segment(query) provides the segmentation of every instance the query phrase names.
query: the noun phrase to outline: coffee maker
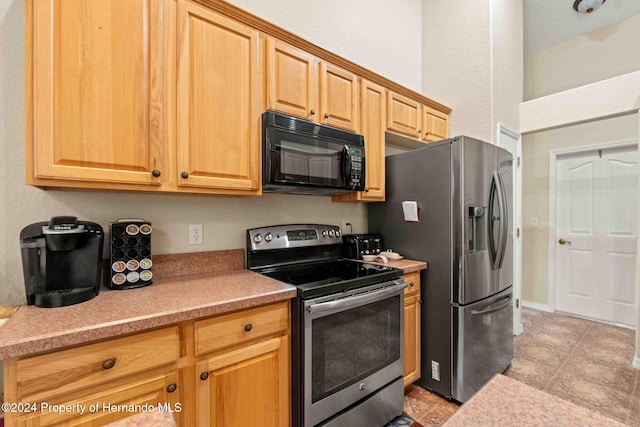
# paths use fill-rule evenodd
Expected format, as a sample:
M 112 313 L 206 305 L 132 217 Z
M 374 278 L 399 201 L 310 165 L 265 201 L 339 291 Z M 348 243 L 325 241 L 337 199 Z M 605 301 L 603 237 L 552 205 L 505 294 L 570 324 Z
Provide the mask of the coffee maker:
M 86 301 L 99 295 L 104 234 L 101 225 L 91 222 L 79 221 L 74 216 L 55 216 L 47 222 L 39 222 L 26 226 L 20 233 L 20 242 L 27 303 L 41 307 L 61 307 Z

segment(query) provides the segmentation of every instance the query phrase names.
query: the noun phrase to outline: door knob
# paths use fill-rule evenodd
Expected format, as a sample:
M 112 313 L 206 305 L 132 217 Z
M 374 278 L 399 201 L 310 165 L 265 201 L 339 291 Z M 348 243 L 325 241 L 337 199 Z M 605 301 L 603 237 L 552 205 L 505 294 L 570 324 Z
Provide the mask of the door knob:
M 562 245 L 569 244 L 570 246 L 571 242 L 571 241 L 564 240 L 563 238 L 560 238 L 558 242 L 558 243 Z

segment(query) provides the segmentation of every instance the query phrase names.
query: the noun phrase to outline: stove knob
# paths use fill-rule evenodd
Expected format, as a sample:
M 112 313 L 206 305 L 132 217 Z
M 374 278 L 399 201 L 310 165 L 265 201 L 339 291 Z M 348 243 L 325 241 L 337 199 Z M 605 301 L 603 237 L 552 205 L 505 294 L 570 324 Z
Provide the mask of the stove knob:
M 365 250 L 364 252 L 365 254 L 369 254 L 369 250 Z
M 323 230 L 321 234 L 322 234 L 322 237 L 327 237 L 327 231 L 325 230 Z
M 336 237 L 340 237 L 341 235 L 341 234 L 340 230 L 336 230 Z
M 271 242 L 273 238 L 272 234 L 271 233 L 267 233 L 264 238 L 265 241 L 267 242 Z
M 329 232 L 328 233 L 330 237 L 334 237 L 335 233 L 335 231 L 333 230 L 329 230 Z
M 262 234 L 256 234 L 253 239 L 255 243 L 260 243 L 263 239 L 261 235 Z

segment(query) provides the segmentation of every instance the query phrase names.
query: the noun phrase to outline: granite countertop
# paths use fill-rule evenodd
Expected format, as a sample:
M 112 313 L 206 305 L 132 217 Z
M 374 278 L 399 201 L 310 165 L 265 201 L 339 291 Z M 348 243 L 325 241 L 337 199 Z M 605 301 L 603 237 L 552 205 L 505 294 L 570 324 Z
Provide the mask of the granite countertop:
M 529 386 L 516 380 L 498 374 L 457 411 L 443 426 L 450 427 L 485 426 L 557 426 L 561 427 L 588 426 L 605 426 L 612 427 L 624 425 L 600 414 Z
M 0 345 L 0 359 L 25 355 L 122 335 L 194 319 L 285 300 L 295 297 L 297 288 L 262 275 L 243 269 L 225 270 L 225 267 L 242 265 L 235 262 L 222 267 L 222 271 L 211 271 L 209 256 L 202 256 L 198 259 L 199 265 L 210 266 L 196 275 L 158 278 L 154 271 L 154 283 L 146 287 L 128 290 L 109 290 L 103 287 L 98 296 L 83 303 L 57 308 L 42 308 L 24 305 L 20 307 L 2 327 L 2 341 Z M 184 267 L 190 263 L 178 260 Z M 177 258 L 172 257 L 173 267 Z

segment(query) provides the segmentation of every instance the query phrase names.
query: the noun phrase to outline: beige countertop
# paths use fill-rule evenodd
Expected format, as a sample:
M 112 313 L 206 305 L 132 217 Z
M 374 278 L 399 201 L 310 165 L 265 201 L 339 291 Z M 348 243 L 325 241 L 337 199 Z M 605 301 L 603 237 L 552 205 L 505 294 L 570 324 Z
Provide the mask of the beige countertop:
M 406 259 L 396 261 L 388 260 L 387 264 L 380 262 L 368 262 L 368 263 L 398 268 L 403 270 L 405 274 L 422 270 L 427 269 L 427 263 L 423 261 L 410 260 Z
M 611 427 L 624 425 L 600 414 L 524 384 L 516 380 L 501 375 L 497 375 L 455 413 L 443 426 L 450 427 L 487 426 L 546 426 L 571 427 L 604 426 Z
M 179 322 L 223 313 L 289 299 L 296 295 L 296 288 L 265 276 L 242 269 L 160 279 L 154 278 L 154 284 L 142 288 L 127 290 L 110 290 L 103 288 L 98 296 L 83 303 L 57 308 L 41 308 L 33 306 L 21 306 L 1 328 L 0 359 L 40 352 L 163 326 Z

